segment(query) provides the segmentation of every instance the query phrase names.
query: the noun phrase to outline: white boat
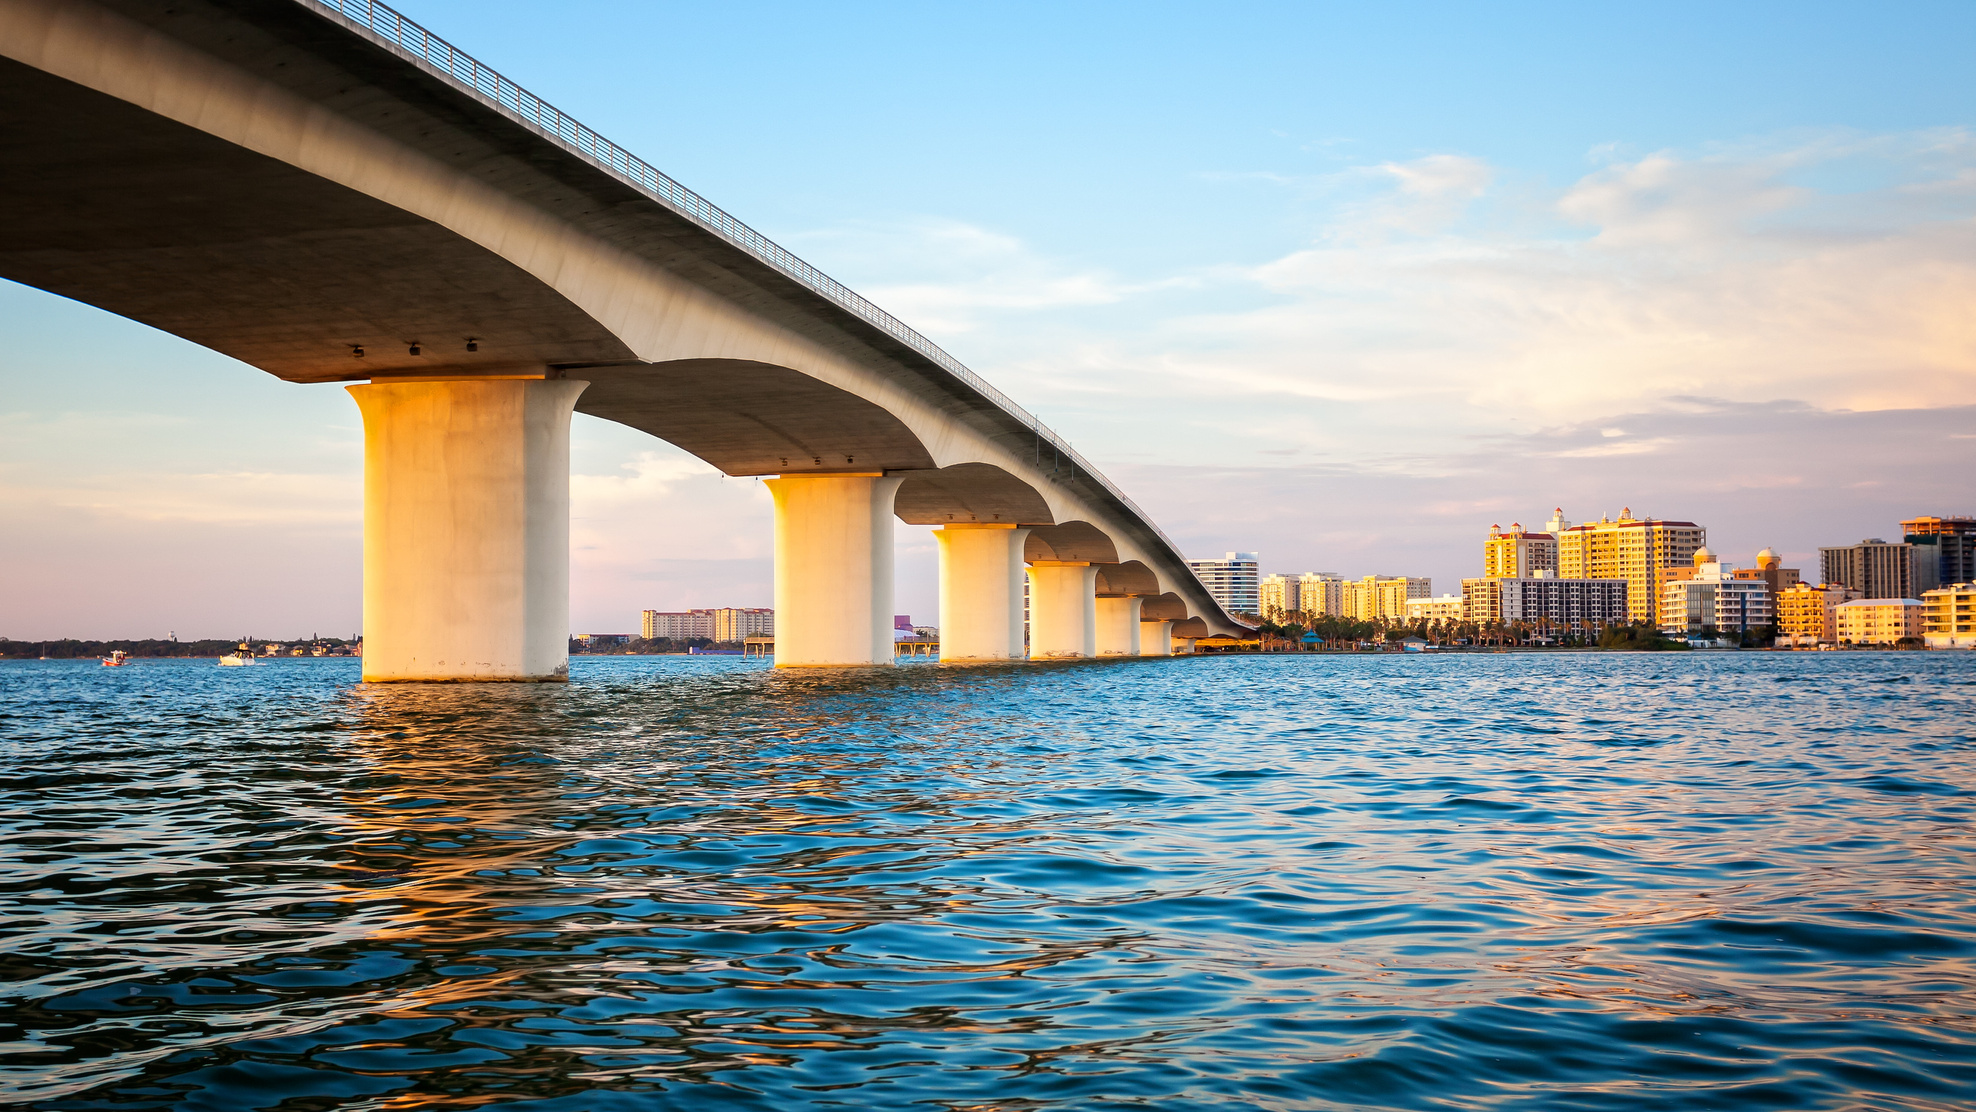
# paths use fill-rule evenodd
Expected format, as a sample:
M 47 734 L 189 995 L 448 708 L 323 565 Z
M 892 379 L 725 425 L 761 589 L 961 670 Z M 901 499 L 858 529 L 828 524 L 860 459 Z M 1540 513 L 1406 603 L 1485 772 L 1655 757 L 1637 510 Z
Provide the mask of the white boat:
M 223 667 L 257 666 L 260 662 L 253 656 L 250 642 L 242 641 L 235 652 L 219 658 L 218 664 Z
M 118 667 L 125 666 L 129 659 L 128 651 L 117 649 L 109 656 L 100 658 L 102 666 Z

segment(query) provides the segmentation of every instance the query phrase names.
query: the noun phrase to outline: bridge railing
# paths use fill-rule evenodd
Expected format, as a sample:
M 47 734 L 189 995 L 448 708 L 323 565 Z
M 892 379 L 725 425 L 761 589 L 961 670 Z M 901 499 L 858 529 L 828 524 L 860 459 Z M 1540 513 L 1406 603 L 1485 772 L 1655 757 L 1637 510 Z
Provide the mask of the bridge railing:
M 856 316 L 910 346 L 1029 427 L 1036 437 L 1039 460 L 1046 444 L 1054 461 L 1070 463 L 1139 517 L 1178 556 L 1185 556 L 1149 515 L 1050 428 L 936 344 L 874 304 L 641 159 L 387 5 L 370 0 L 296 0 L 320 13 L 336 16 L 408 56 L 422 68 L 478 95 L 483 101 L 554 139 L 666 206 Z

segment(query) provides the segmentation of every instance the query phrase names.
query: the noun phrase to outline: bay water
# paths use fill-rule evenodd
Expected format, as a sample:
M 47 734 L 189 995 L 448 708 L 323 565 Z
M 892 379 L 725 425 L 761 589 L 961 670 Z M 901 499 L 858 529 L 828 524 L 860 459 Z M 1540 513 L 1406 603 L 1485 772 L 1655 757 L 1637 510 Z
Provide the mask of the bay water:
M 203 661 L 0 663 L 0 1100 L 40 1109 L 932 1109 L 1965 1109 L 1976 1105 L 1976 653 L 1746 653 L 1206 657 L 1074 664 L 779 672 L 739 658 L 577 658 L 565 685 L 361 685 L 356 661 L 306 659 L 228 670 Z

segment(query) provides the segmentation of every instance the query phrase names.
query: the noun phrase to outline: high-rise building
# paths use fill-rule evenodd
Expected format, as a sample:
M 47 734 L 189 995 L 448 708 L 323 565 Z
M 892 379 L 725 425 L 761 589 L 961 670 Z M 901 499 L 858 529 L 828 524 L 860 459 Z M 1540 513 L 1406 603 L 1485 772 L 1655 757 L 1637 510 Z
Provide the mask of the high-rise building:
M 1508 532 L 1492 524 L 1485 545 L 1483 576 L 1499 578 L 1528 578 L 1541 571 L 1557 572 L 1558 566 L 1558 540 L 1549 533 L 1524 531 L 1520 523 L 1513 523 Z
M 1929 649 L 1950 648 L 1976 649 L 1976 583 L 1963 582 L 1954 586 L 1937 588 L 1923 594 L 1924 641 Z
M 1922 600 L 1911 598 L 1866 598 L 1840 604 L 1834 609 L 1839 643 L 1860 646 L 1894 645 L 1903 640 L 1923 638 L 1925 605 Z
M 686 640 L 713 637 L 713 625 L 710 610 L 694 610 L 683 612 L 665 612 L 647 610 L 642 613 L 641 636 L 646 639 L 665 638 L 675 640 Z
M 1693 553 L 1694 574 L 1688 578 L 1672 579 L 1663 585 L 1659 609 L 1659 629 L 1670 634 L 1694 636 L 1711 627 L 1719 633 L 1741 632 L 1771 626 L 1775 616 L 1768 584 L 1760 578 L 1746 579 L 1735 576 L 1733 567 L 1716 560 L 1705 545 Z
M 719 642 L 741 641 L 751 637 L 769 637 L 774 635 L 774 610 L 769 608 L 718 608 L 711 611 L 712 640 Z
M 1800 582 L 1790 585 L 1773 597 L 1774 618 L 1779 644 L 1787 646 L 1810 646 L 1837 643 L 1835 608 L 1842 603 L 1859 598 L 1859 593 L 1841 584 L 1812 584 Z
M 1223 559 L 1197 559 L 1186 561 L 1215 600 L 1231 613 L 1259 614 L 1259 555 L 1252 552 L 1228 552 Z
M 1976 517 L 1920 517 L 1901 522 L 1905 542 L 1925 549 L 1933 548 L 1936 567 L 1935 584 L 1950 585 L 1976 581 Z
M 642 612 L 641 636 L 647 639 L 667 638 L 674 640 L 708 639 L 715 641 L 739 641 L 749 637 L 773 636 L 773 610 L 768 608 L 697 608 L 686 612 L 662 612 L 650 610 Z
M 1841 583 L 1860 592 L 1862 599 L 1915 598 L 1940 585 L 1936 577 L 1939 572 L 1937 546 L 1887 542 L 1879 538 L 1868 538 L 1854 545 L 1821 547 L 1821 577 L 1824 582 Z
M 1663 586 L 1670 580 L 1668 569 L 1691 565 L 1695 551 L 1705 545 L 1706 529 L 1692 522 L 1633 517 L 1629 508 L 1622 510 L 1618 519 L 1570 525 L 1563 519 L 1561 509 L 1553 519 L 1558 541 L 1558 575 L 1560 579 L 1624 579 L 1627 584 L 1627 602 L 1630 621 L 1655 621 Z
M 1277 622 L 1300 610 L 1299 597 L 1300 577 L 1281 574 L 1271 574 L 1260 579 L 1258 589 L 1258 615 Z
M 1340 616 L 1344 615 L 1344 579 L 1340 574 L 1329 572 L 1307 572 L 1299 577 L 1299 608 L 1307 617 Z
M 1362 621 L 1381 619 L 1400 620 L 1406 618 L 1406 607 L 1409 599 L 1432 597 L 1431 577 L 1381 576 L 1369 575 L 1357 580 L 1345 581 L 1340 584 L 1341 599 L 1339 613 L 1343 616 Z
M 1627 582 L 1619 579 L 1564 579 L 1548 574 L 1518 578 L 1485 577 L 1464 579 L 1462 600 L 1466 619 L 1482 624 L 1520 622 L 1541 624 L 1562 631 L 1594 629 L 1627 621 Z

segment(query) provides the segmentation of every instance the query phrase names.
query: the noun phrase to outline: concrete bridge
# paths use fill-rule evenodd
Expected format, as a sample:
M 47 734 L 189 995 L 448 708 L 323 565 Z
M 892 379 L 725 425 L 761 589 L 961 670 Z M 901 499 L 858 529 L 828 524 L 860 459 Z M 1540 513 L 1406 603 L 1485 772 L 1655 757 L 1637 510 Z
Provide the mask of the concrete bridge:
M 0 275 L 135 319 L 297 383 L 349 383 L 365 427 L 364 624 L 366 680 L 557 680 L 568 671 L 568 434 L 573 410 L 620 422 L 682 447 L 731 476 L 773 476 L 778 665 L 890 664 L 893 519 L 938 526 L 943 660 L 1165 655 L 1175 639 L 1237 630 L 1154 523 L 1055 434 L 931 342 L 669 178 L 392 10 L 365 0 L 0 0 Z M 1032 592 L 1028 646 L 1023 623 L 1023 576 Z

